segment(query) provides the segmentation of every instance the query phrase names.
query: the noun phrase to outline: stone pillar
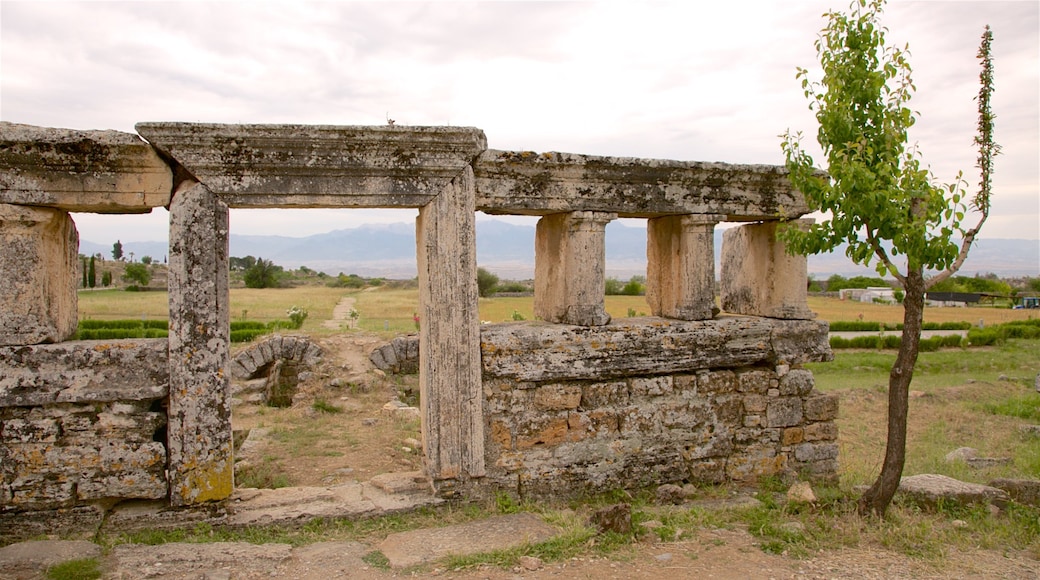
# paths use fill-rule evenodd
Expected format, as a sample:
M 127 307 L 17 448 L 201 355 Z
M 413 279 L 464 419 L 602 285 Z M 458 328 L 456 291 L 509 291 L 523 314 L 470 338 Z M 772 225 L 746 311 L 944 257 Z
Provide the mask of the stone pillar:
M 588 326 L 600 326 L 610 323 L 610 316 L 606 313 L 604 303 L 605 265 L 605 226 L 618 215 L 604 212 L 579 211 L 544 216 L 539 220 L 536 230 L 536 251 L 534 312 L 536 317 L 549 322 Z
M 776 236 L 780 223 L 774 221 L 749 224 L 724 231 L 721 264 L 721 293 L 722 309 L 729 313 L 785 319 L 812 319 L 816 315 L 807 307 L 807 261 L 805 256 L 787 254 L 784 245 Z M 805 227 L 812 222 L 809 218 L 788 222 L 792 227 Z
M 51 208 L 0 204 L 0 346 L 17 346 L 64 341 L 75 333 L 78 319 L 76 290 L 79 280 L 78 235 L 74 222 L 66 211 Z
M 649 219 L 647 225 L 647 300 L 653 315 L 682 320 L 710 320 L 718 311 L 715 305 L 714 292 L 714 226 L 725 217 L 718 215 L 673 215 Z
M 476 277 L 475 192 L 472 168 L 467 166 L 434 200 L 421 208 L 417 222 L 417 255 L 420 296 L 420 334 L 419 349 L 420 400 L 425 469 L 440 494 L 446 496 L 454 495 L 456 485 L 485 474 L 479 316 Z
M 170 380 L 168 437 L 170 500 L 173 505 L 186 505 L 227 498 L 233 491 L 233 469 L 229 371 L 228 208 L 202 183 L 185 181 L 175 193 L 170 206 L 169 305 L 169 346 Z

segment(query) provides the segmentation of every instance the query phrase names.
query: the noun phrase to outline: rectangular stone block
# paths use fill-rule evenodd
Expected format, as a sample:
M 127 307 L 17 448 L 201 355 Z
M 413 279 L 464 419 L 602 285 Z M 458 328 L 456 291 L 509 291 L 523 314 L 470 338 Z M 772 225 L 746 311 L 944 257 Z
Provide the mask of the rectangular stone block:
M 770 400 L 766 409 L 767 426 L 771 428 L 782 427 L 789 427 L 801 424 L 803 419 L 803 410 L 802 400 L 796 397 L 784 397 Z
M 613 382 L 609 383 L 595 383 L 583 386 L 582 395 L 581 406 L 587 409 L 594 409 L 603 407 L 623 405 L 627 404 L 629 396 L 627 383 L 623 382 Z
M 67 212 L 56 209 L 0 204 L 0 345 L 26 345 L 60 342 L 70 337 L 76 330 L 78 320 L 76 291 L 78 279 L 78 235 L 75 225 Z
M 804 406 L 804 412 L 806 420 L 811 421 L 832 421 L 837 418 L 839 407 L 839 398 L 837 394 L 829 393 L 831 394 L 820 394 L 805 399 Z
M 0 126 L 0 203 L 50 207 L 72 212 L 117 213 L 144 213 L 169 204 L 172 188 L 172 171 L 151 146 L 137 135 L 115 131 L 85 131 L 41 127 L 3 122 Z
M 580 404 L 582 395 L 581 388 L 579 385 L 569 384 L 550 384 L 539 387 L 534 393 L 534 402 L 537 407 L 546 410 L 560 410 L 577 409 Z

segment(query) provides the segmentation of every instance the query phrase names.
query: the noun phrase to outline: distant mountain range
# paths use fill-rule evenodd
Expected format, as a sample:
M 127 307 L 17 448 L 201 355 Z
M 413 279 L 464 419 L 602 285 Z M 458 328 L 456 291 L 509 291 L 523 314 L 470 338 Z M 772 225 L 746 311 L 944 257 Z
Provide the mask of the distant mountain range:
M 272 260 L 276 264 L 293 269 L 303 266 L 333 275 L 342 273 L 402 279 L 416 277 L 415 242 L 415 226 L 411 222 L 362 226 L 303 237 L 230 235 L 230 255 L 241 257 L 249 255 Z M 481 220 L 477 222 L 477 263 L 505 279 L 528 279 L 533 277 L 535 227 L 494 220 Z M 1003 277 L 1040 276 L 1040 240 L 1006 239 L 984 239 L 977 242 L 960 271 L 961 275 L 972 276 L 978 273 L 993 273 Z M 637 274 L 646 274 L 646 228 L 613 221 L 606 229 L 606 276 L 625 279 Z M 834 273 L 845 276 L 874 275 L 872 270 L 856 266 L 841 252 L 809 257 L 809 273 L 818 279 L 825 279 Z M 133 252 L 135 261 L 147 255 L 160 262 L 166 259 L 169 246 L 164 242 L 123 242 L 124 255 Z M 108 258 L 113 246 L 83 240 L 79 252 L 86 255 L 99 253 Z M 715 232 L 716 274 L 722 241 L 722 229 Z

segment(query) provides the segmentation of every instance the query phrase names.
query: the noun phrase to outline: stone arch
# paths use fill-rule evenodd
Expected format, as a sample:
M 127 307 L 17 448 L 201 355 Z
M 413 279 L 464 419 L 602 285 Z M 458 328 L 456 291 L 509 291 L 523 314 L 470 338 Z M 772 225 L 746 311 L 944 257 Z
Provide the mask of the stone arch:
M 287 407 L 291 405 L 299 383 L 302 369 L 316 365 L 324 354 L 322 348 L 304 337 L 286 336 L 273 336 L 245 349 L 231 361 L 231 371 L 233 378 L 243 380 L 264 378 L 263 388 L 264 399 L 268 405 L 278 407 Z

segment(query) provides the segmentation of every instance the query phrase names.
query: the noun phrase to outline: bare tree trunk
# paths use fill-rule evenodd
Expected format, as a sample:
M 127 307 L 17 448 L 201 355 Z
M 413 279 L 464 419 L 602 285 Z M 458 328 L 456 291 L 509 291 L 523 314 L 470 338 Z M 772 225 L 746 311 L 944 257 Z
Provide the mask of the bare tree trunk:
M 904 324 L 900 349 L 890 372 L 888 396 L 888 423 L 886 451 L 882 469 L 877 479 L 859 500 L 858 507 L 861 514 L 871 513 L 880 516 L 884 514 L 898 488 L 905 463 L 909 389 L 919 350 L 923 317 L 925 286 L 922 269 L 918 268 L 908 272 L 904 282 Z

